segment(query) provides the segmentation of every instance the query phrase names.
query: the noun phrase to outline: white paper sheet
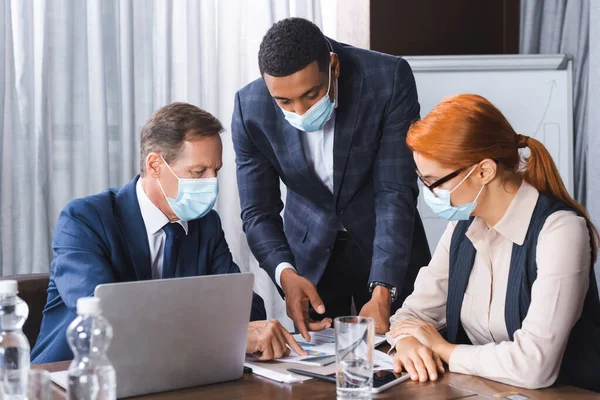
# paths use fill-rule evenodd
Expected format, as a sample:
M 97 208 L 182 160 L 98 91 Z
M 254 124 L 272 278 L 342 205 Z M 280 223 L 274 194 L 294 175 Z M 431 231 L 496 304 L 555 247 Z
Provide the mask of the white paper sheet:
M 58 372 L 54 372 L 50 373 L 50 377 L 52 381 L 66 390 L 68 385 L 68 371 L 60 371 Z
M 332 327 L 319 332 L 310 332 L 311 338 L 311 342 L 306 342 L 300 334 L 293 335 L 295 339 L 309 354 L 306 356 L 301 356 L 292 351 L 288 357 L 282 358 L 276 361 L 283 362 L 290 362 L 304 365 L 319 366 L 324 366 L 335 362 L 334 355 L 335 357 L 335 331 Z M 376 347 L 385 342 L 385 335 L 375 335 L 374 340 L 374 346 Z M 326 361 L 325 363 L 323 357 L 330 356 Z
M 290 383 L 301 382 L 302 380 L 297 378 L 291 373 L 287 371 L 280 371 L 268 367 L 273 364 L 262 363 L 264 364 L 259 365 L 255 362 L 247 362 L 243 365 L 252 369 L 254 371 L 251 373 L 279 382 L 286 383 Z
M 373 356 L 374 372 L 382 370 L 393 370 L 393 357 L 379 350 L 375 349 Z
M 336 371 L 336 366 L 333 364 L 323 367 L 317 366 L 303 366 L 299 367 L 296 363 L 290 363 L 270 361 L 265 362 L 256 360 L 251 357 L 247 357 L 245 365 L 253 370 L 253 373 L 279 382 L 288 383 L 303 382 L 314 378 L 312 378 L 295 374 L 286 370 L 289 368 L 295 368 L 301 370 L 325 375 L 334 374 Z

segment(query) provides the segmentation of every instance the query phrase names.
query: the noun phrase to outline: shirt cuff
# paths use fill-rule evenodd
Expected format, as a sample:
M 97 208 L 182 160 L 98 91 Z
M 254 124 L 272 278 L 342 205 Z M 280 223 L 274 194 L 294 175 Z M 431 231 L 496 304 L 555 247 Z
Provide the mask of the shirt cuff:
M 411 336 L 409 335 L 400 335 L 396 337 L 393 337 L 389 332 L 387 333 L 386 334 L 386 338 L 391 347 L 390 348 L 390 349 L 387 354 L 391 354 L 396 351 L 395 350 L 396 345 L 398 341 L 405 338 Z
M 275 279 L 277 284 L 281 289 L 281 274 L 284 270 L 289 268 L 294 270 L 295 272 L 296 270 L 290 263 L 286 262 L 281 262 L 276 268 L 275 275 Z
M 450 372 L 473 375 L 476 368 L 478 348 L 480 346 L 468 345 L 458 345 L 453 350 L 449 360 L 449 368 Z

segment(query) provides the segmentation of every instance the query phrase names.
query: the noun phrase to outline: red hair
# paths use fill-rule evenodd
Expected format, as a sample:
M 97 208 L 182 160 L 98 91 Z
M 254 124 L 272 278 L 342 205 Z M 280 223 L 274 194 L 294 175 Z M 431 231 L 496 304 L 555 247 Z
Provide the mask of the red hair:
M 450 168 L 457 169 L 474 165 L 485 159 L 492 159 L 504 169 L 520 177 L 533 186 L 540 192 L 557 198 L 585 218 L 591 236 L 592 258 L 596 260 L 599 236 L 597 230 L 590 220 L 587 210 L 569 195 L 551 156 L 543 144 L 536 139 L 517 134 L 504 116 L 495 106 L 482 96 L 471 94 L 460 94 L 443 100 L 423 119 L 413 123 L 408 132 L 407 143 L 411 150 Z M 530 151 L 530 156 L 522 160 L 518 149 L 528 147 Z

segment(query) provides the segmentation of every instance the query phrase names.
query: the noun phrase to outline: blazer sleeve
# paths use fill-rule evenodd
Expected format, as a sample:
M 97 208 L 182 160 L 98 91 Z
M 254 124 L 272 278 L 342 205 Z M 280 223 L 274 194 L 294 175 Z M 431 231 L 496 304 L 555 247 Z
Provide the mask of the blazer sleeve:
M 96 285 L 115 282 L 115 278 L 104 236 L 104 231 L 101 218 L 95 207 L 83 199 L 77 199 L 68 204 L 59 216 L 55 228 L 53 244 L 54 258 L 51 267 L 51 273 L 59 293 L 66 306 L 72 311 L 76 311 L 76 303 L 79 298 L 93 296 Z
M 214 210 L 207 217 L 214 219 L 213 224 L 215 228 L 212 255 L 212 264 L 210 270 L 210 274 L 223 274 L 240 273 L 240 270 L 233 260 L 232 256 L 225 238 L 220 219 L 218 215 Z M 266 313 L 263 300 L 258 294 L 254 293 L 253 294 L 252 306 L 250 320 L 253 321 L 266 319 Z
M 413 231 L 416 214 L 416 201 L 419 193 L 413 155 L 406 143 L 407 132 L 411 123 L 418 119 L 420 110 L 414 78 L 410 67 L 404 59 L 398 59 L 394 75 L 393 91 L 384 121 L 379 148 L 374 165 L 375 204 L 376 222 L 370 282 L 379 281 L 401 288 L 407 271 L 411 253 Z
M 234 149 L 236 154 L 237 178 L 244 232 L 246 233 L 249 246 L 261 266 L 276 283 L 275 272 L 278 265 L 284 261 L 294 265 L 294 258 L 284 233 L 281 212 L 283 208 L 281 197 L 279 175 L 273 166 L 257 147 L 247 131 L 242 113 L 239 92 L 235 98 L 235 103 L 232 121 L 232 136 Z

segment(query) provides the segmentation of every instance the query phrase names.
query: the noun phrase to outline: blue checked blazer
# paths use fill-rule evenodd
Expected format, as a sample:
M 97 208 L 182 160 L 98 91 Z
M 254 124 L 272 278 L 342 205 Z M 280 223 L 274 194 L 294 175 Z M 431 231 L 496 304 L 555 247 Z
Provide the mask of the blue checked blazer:
M 330 40 L 333 51 L 338 54 L 340 62 L 339 92 L 334 135 L 334 194 L 329 190 L 309 168 L 302 145 L 301 132 L 291 126 L 284 118 L 282 111 L 270 95 L 261 77 L 236 93 L 232 124 L 232 137 L 236 154 L 237 174 L 244 230 L 250 247 L 261 266 L 274 281 L 276 267 L 282 262 L 290 262 L 300 274 L 317 284 L 325 269 L 341 222 L 364 253 L 371 261 L 370 281 L 378 281 L 390 284 L 409 294 L 419 268 L 429 263 L 430 255 L 422 223 L 416 208 L 418 189 L 413 156 L 406 144 L 406 133 L 411 123 L 419 118 L 420 108 L 414 79 L 410 66 L 403 58 L 352 47 Z M 284 205 L 280 199 L 280 179 L 288 187 L 283 220 L 280 215 Z

